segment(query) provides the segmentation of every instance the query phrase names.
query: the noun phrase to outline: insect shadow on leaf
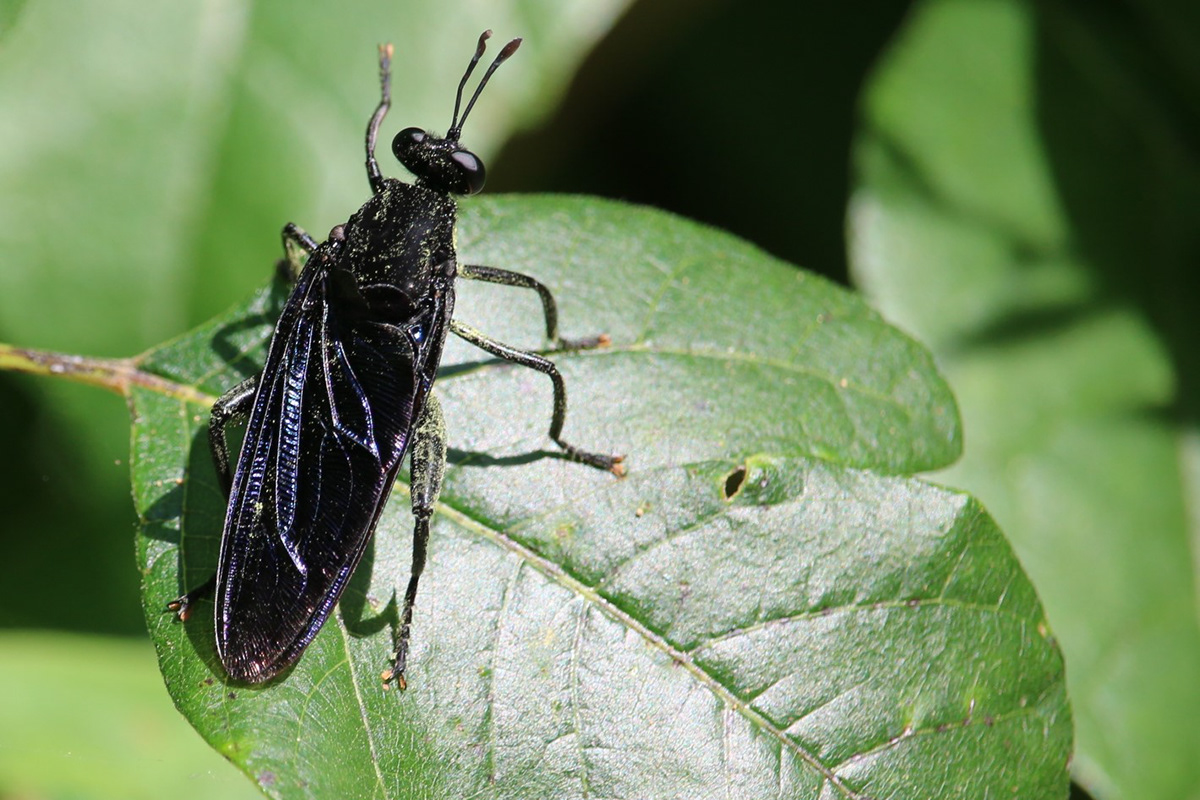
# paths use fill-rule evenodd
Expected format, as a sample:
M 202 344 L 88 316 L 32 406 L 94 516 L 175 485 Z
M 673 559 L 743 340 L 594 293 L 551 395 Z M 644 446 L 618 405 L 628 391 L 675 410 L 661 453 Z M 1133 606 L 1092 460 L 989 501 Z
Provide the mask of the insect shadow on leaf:
M 258 374 L 259 368 L 251 356 L 267 343 L 289 295 L 295 277 L 289 279 L 286 272 L 280 269 L 275 279 L 257 304 L 256 311 L 222 326 L 214 332 L 211 341 L 212 349 L 230 369 L 237 370 L 244 380 Z

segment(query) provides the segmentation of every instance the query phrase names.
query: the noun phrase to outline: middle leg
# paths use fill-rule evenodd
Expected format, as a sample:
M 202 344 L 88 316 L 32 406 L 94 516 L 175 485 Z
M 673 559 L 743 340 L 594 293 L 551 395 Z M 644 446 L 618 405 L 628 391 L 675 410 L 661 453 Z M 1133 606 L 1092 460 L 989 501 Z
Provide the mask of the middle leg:
M 534 353 L 517 349 L 488 337 L 471 326 L 453 320 L 449 323 L 451 331 L 468 342 L 499 358 L 528 367 L 546 375 L 553 382 L 554 402 L 549 436 L 563 451 L 576 460 L 621 476 L 625 474 L 622 455 L 608 455 L 590 452 L 568 443 L 561 436 L 567 409 L 565 383 L 553 362 Z
M 556 302 L 548 287 L 539 281 L 525 274 L 493 267 L 480 265 L 460 264 L 458 268 L 458 275 L 464 279 L 529 289 L 536 291 L 541 299 L 546 327 L 546 335 L 554 350 L 581 350 L 607 346 L 611 341 L 607 334 L 577 339 L 564 339 L 559 335 Z

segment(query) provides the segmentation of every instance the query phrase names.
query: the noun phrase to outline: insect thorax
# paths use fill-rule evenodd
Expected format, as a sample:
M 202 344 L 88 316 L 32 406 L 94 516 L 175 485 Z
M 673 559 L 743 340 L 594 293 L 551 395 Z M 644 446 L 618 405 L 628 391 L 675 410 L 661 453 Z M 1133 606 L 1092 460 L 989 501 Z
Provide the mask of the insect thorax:
M 454 262 L 454 228 L 456 217 L 456 202 L 449 194 L 388 178 L 383 190 L 373 196 L 344 226 L 346 241 L 344 248 L 345 266 L 353 273 L 360 288 L 376 284 L 387 284 L 400 289 L 413 298 L 422 296 L 433 279 L 440 276 L 453 278 Z

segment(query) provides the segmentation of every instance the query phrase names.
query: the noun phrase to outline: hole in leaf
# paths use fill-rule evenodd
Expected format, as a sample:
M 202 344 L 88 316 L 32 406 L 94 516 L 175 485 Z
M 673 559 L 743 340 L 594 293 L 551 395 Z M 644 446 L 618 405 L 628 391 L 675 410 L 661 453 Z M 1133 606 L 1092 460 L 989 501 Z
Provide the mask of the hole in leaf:
M 723 498 L 728 501 L 732 499 L 740 491 L 746 479 L 747 471 L 745 465 L 739 465 L 726 477 L 723 488 Z
M 1071 792 L 1069 796 L 1069 800 L 1093 800 L 1093 796 L 1086 791 L 1083 787 L 1072 781 L 1071 788 Z

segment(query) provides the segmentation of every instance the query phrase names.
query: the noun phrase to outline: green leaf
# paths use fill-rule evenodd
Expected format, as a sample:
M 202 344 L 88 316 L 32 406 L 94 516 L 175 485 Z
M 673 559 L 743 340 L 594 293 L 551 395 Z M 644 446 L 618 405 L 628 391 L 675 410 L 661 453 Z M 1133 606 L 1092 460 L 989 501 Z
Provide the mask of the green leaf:
M 1194 309 L 1200 176 L 1193 118 L 1200 86 L 1200 21 L 1195 4 L 1130 3 L 1119 11 L 1101 4 L 955 1 L 922 3 L 869 85 L 857 161 L 861 179 L 850 214 L 855 274 L 886 316 L 930 343 L 962 403 L 968 446 L 963 460 L 940 479 L 971 490 L 994 511 L 1038 587 L 1067 656 L 1078 737 L 1076 777 L 1096 798 L 1185 797 L 1200 793 L 1200 681 L 1200 631 L 1196 611 L 1195 510 L 1200 494 L 1200 455 L 1196 438 L 1199 327 Z
M 402 486 L 388 504 L 367 557 L 335 613 L 292 671 L 262 688 L 227 683 L 215 656 L 209 602 L 181 626 L 162 610 L 170 599 L 212 574 L 224 513 L 206 444 L 207 408 L 188 393 L 216 393 L 256 370 L 285 289 L 275 285 L 231 313 L 142 358 L 141 367 L 178 382 L 179 391 L 132 389 L 134 478 L 147 615 L 169 691 L 200 733 L 274 797 L 902 797 L 1065 796 L 1071 727 L 1060 657 L 1033 590 L 994 523 L 971 498 L 905 476 L 953 461 L 960 448 L 956 406 L 925 351 L 844 290 L 785 265 L 726 235 L 650 210 L 574 197 L 471 200 L 460 226 L 461 258 L 532 273 L 556 291 L 566 336 L 611 333 L 609 349 L 556 355 L 571 394 L 565 434 L 582 446 L 626 453 L 630 474 L 623 480 L 546 452 L 550 388 L 544 376 L 491 360 L 457 342 L 448 347 L 437 388 L 449 427 L 450 461 L 417 607 L 407 693 L 383 691 L 397 593 L 406 585 L 412 521 Z M 456 316 L 518 346 L 538 347 L 541 315 L 533 293 L 463 282 Z

